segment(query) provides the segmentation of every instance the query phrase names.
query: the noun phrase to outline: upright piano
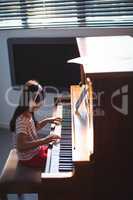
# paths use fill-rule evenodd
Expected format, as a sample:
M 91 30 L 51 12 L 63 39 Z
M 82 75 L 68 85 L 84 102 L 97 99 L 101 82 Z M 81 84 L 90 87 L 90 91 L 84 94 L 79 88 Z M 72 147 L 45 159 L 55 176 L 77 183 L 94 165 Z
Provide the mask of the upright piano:
M 129 197 L 132 193 L 132 186 L 131 182 L 133 177 L 132 168 L 132 156 L 133 149 L 132 140 L 133 126 L 132 124 L 133 96 L 133 37 L 129 35 L 118 35 L 114 36 L 108 36 L 77 38 L 78 47 L 80 52 L 80 58 L 77 58 L 75 61 L 83 65 L 85 75 L 90 77 L 93 84 L 94 97 L 93 102 L 94 130 L 95 136 L 94 141 L 95 159 L 95 163 L 93 167 L 94 171 L 94 199 L 111 200 L 121 199 L 122 200 L 131 198 Z
M 75 111 L 76 104 L 82 92 L 82 86 L 76 85 L 71 86 L 70 91 L 70 101 L 60 101 L 55 107 L 54 114 L 63 118 L 62 124 L 51 128 L 51 133 L 60 134 L 61 136 L 61 141 L 56 144 L 52 144 L 48 151 L 48 157 L 45 168 L 41 175 L 42 181 L 42 188 L 39 194 L 41 200 L 45 198 L 62 200 L 75 199 L 81 200 L 82 199 L 106 199 L 110 200 L 119 199 L 125 199 L 130 192 L 130 189 L 128 181 L 131 168 L 128 164 L 131 159 L 129 157 L 131 150 L 131 140 L 129 140 L 129 135 L 133 130 L 130 113 L 133 97 L 132 92 L 133 86 L 132 85 L 133 58 L 132 54 L 133 48 L 133 39 L 129 36 L 113 36 L 115 37 L 78 38 L 77 41 L 81 57 L 70 61 L 79 63 L 83 65 L 82 78 L 86 80 L 86 77 L 90 77 L 92 82 L 88 86 L 87 99 L 85 98 L 79 108 L 78 112 Z M 130 99 L 125 106 L 129 106 L 128 112 L 122 113 L 116 107 L 121 107 L 121 103 L 120 98 L 116 98 L 111 102 L 114 92 L 121 94 L 120 91 L 128 92 Z M 96 93 L 104 94 L 100 100 L 100 105 L 104 112 L 102 116 L 98 113 L 94 113 L 95 109 L 96 109 L 94 100 L 92 96 L 93 88 Z M 121 90 L 125 88 L 128 90 Z M 123 97 L 118 95 L 116 97 Z
M 84 198 L 89 195 L 92 196 L 92 190 L 93 182 L 92 184 L 93 176 L 93 167 L 92 169 L 94 148 L 93 144 L 94 140 L 93 125 L 93 110 L 92 101 L 93 103 L 92 94 L 92 85 L 91 80 L 84 85 L 81 86 L 77 85 L 72 85 L 70 89 L 70 97 L 64 98 L 63 97 L 55 103 L 54 115 L 58 116 L 62 118 L 62 123 L 58 125 L 51 126 L 51 130 L 50 134 L 57 134 L 61 136 L 61 139 L 55 143 L 50 145 L 48 151 L 48 155 L 46 163 L 45 168 L 41 175 L 43 188 L 39 198 L 56 199 L 60 200 L 60 198 L 64 200 L 70 198 L 70 199 L 74 198 L 79 199 Z M 81 101 L 78 109 L 76 109 L 76 103 L 80 98 L 81 96 Z M 84 89 L 86 90 L 86 96 L 82 99 L 81 95 Z

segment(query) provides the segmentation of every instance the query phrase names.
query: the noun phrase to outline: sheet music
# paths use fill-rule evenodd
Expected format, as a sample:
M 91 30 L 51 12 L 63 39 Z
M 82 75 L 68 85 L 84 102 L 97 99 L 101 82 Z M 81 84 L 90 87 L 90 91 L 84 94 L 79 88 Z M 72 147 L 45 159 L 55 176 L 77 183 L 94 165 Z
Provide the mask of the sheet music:
M 76 112 L 77 112 L 81 104 L 85 98 L 87 94 L 88 90 L 87 86 L 84 85 L 80 96 L 75 105 Z

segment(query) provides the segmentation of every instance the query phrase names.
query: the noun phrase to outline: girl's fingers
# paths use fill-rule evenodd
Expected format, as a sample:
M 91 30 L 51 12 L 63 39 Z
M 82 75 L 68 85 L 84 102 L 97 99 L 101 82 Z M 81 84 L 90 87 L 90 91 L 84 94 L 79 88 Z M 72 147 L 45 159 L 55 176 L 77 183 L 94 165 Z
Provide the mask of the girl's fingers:
M 54 121 L 54 124 L 59 125 L 60 125 L 61 122 L 57 121 Z
M 55 134 L 51 134 L 51 138 L 54 139 L 60 139 L 61 137 L 60 136 Z
M 62 120 L 62 118 L 58 117 L 57 117 L 53 120 L 61 122 Z

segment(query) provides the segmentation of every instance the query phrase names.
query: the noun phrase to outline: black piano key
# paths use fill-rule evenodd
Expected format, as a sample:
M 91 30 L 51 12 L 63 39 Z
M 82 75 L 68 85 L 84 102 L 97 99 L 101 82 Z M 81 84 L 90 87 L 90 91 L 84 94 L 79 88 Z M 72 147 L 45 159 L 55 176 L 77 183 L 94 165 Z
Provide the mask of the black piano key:
M 62 140 L 61 145 L 66 146 L 70 146 L 72 145 L 68 142 L 70 141 L 63 141 Z
M 67 136 L 63 137 L 62 136 L 61 141 L 70 141 L 71 144 L 71 139 L 73 138 L 69 137 L 65 137 Z
M 71 138 L 69 137 L 62 137 L 61 140 L 61 142 L 68 141 L 69 141 L 71 145 Z
M 70 148 L 61 147 L 60 150 L 60 152 L 67 152 L 65 151 L 69 152 L 67 151 L 72 152 L 72 149 Z
M 60 159 L 60 161 L 65 158 L 69 159 L 70 161 L 72 159 L 72 155 L 70 153 L 68 156 L 64 155 L 62 156 L 61 154 Z
M 62 137 L 71 137 L 71 136 L 68 130 L 66 132 L 64 129 L 62 135 L 61 133 Z
M 73 170 L 73 167 L 66 167 L 62 166 L 64 167 L 60 167 L 60 172 L 68 172 Z
M 62 131 L 65 130 L 71 130 L 71 128 L 69 127 L 62 127 Z
M 70 139 L 71 142 L 72 138 L 69 134 L 67 135 L 65 134 L 61 136 L 61 141 L 65 139 L 66 137 L 66 139 Z
M 62 144 L 66 142 L 70 144 L 71 144 L 71 138 L 61 138 L 60 144 L 61 142 Z
M 61 151 L 62 150 L 69 149 L 72 151 L 72 145 L 68 143 L 61 143 L 60 146 Z

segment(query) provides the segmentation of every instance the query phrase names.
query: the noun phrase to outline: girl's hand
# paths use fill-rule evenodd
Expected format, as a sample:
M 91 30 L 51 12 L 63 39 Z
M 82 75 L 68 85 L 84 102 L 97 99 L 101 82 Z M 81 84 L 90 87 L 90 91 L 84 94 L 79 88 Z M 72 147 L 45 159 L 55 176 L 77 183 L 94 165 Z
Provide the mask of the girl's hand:
M 60 139 L 61 139 L 61 137 L 55 134 L 51 134 L 46 137 L 47 143 L 54 142 L 55 142 Z
M 62 122 L 62 118 L 58 117 L 53 117 L 49 118 L 49 120 L 50 123 L 56 123 L 54 124 L 58 125 Z

